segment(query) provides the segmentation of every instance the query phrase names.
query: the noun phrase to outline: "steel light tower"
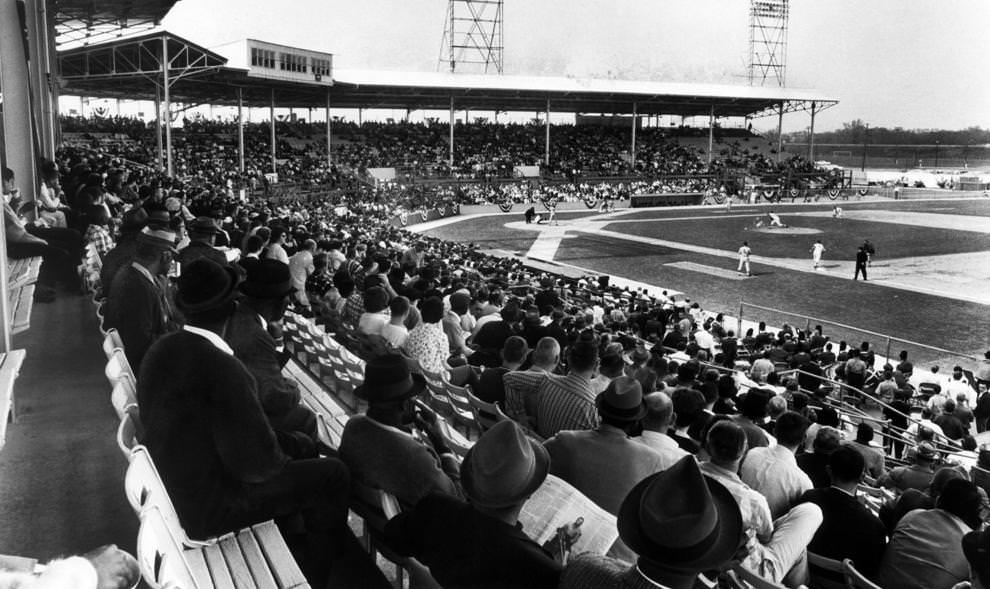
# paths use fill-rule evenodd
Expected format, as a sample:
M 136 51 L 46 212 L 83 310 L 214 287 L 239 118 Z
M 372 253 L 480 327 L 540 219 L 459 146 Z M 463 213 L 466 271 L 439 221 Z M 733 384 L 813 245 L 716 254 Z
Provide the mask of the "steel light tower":
M 438 66 L 438 71 L 503 74 L 503 0 L 448 0 L 448 4 Z
M 774 85 L 783 87 L 785 83 L 785 71 L 789 9 L 789 0 L 751 0 L 750 5 L 749 65 L 748 69 L 749 83 L 757 86 Z

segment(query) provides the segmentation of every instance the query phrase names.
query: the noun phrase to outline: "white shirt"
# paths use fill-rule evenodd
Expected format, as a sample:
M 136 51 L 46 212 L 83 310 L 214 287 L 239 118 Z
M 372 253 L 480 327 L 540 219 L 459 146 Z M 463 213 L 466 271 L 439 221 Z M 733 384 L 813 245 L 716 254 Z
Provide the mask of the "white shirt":
M 794 453 L 789 449 L 779 444 L 772 448 L 760 447 L 749 450 L 740 468 L 740 477 L 747 485 L 765 496 L 772 515 L 775 519 L 785 514 L 803 493 L 814 488 L 809 476 L 797 465 Z
M 812 248 L 812 254 L 814 258 L 819 259 L 822 255 L 825 250 L 824 245 L 816 242 Z
M 218 349 L 227 354 L 233 356 L 234 352 L 226 342 L 217 334 L 209 330 L 189 325 L 183 326 L 183 330 L 203 337 Z
M 408 335 L 408 329 L 403 325 L 396 325 L 389 323 L 381 327 L 381 336 L 397 348 L 399 348 L 403 346 Z
M 640 436 L 634 439 L 652 448 L 662 455 L 663 459 L 661 462 L 662 465 L 660 470 L 664 470 L 672 466 L 683 457 L 689 454 L 679 447 L 676 441 L 667 434 L 649 430 L 644 430 Z
M 747 246 L 743 246 L 739 248 L 738 252 L 741 260 L 748 260 L 751 253 L 751 248 Z

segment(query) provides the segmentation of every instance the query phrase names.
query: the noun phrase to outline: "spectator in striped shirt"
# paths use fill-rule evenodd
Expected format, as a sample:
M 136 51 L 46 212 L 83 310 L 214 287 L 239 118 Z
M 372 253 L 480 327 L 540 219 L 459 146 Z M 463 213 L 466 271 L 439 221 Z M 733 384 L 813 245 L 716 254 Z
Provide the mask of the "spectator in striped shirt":
M 543 337 L 537 343 L 531 355 L 532 365 L 528 370 L 511 372 L 503 377 L 505 392 L 505 410 L 507 415 L 525 427 L 534 428 L 538 409 L 540 384 L 548 375 L 553 373 L 559 363 L 561 350 L 558 341 L 551 337 Z
M 537 431 L 543 438 L 549 438 L 564 430 L 594 429 L 599 425 L 599 419 L 595 404 L 596 393 L 591 380 L 598 367 L 598 354 L 596 345 L 590 341 L 579 341 L 569 348 L 567 354 L 568 374 L 564 376 L 550 375 L 542 381 L 538 390 L 539 400 L 537 411 Z

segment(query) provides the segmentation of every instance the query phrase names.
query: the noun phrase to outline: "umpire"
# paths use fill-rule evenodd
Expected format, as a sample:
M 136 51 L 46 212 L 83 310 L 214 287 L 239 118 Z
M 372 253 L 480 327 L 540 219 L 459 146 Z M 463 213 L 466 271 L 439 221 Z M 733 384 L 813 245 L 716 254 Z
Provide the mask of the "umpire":
M 862 273 L 863 280 L 867 281 L 867 265 L 869 258 L 869 256 L 864 246 L 859 246 L 856 256 L 856 260 L 854 280 L 858 279 L 858 276 Z

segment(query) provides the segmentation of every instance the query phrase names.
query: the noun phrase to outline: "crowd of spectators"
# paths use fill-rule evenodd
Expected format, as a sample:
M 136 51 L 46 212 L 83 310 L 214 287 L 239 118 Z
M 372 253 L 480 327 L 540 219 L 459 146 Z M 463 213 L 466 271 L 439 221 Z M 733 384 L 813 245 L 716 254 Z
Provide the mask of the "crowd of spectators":
M 755 328 L 737 335 L 733 323 L 685 298 L 612 287 L 605 276 L 570 278 L 529 269 L 521 261 L 480 254 L 473 245 L 411 234 L 389 224 L 396 196 L 385 190 L 345 202 L 281 202 L 238 199 L 229 186 L 170 182 L 110 156 L 69 149 L 53 164 L 52 201 L 69 231 L 99 245 L 108 326 L 119 329 L 130 364 L 140 369 L 138 393 L 150 447 L 187 528 L 205 536 L 269 517 L 301 513 L 309 535 L 293 530 L 290 543 L 310 579 L 322 578 L 347 552 L 349 538 L 343 518 L 348 479 L 378 485 L 395 495 L 408 511 L 387 533 L 397 548 L 424 561 L 438 580 L 460 586 L 485 586 L 494 577 L 551 586 L 617 586 L 623 574 L 684 588 L 700 573 L 723 568 L 732 557 L 760 576 L 792 586 L 807 581 L 806 550 L 834 559 L 852 558 L 862 572 L 887 587 L 950 587 L 974 576 L 962 544 L 979 547 L 986 510 L 990 449 L 977 448 L 972 432 L 985 429 L 990 407 L 986 365 L 967 376 L 961 368 L 946 377 L 914 367 L 907 357 L 880 366 L 870 346 L 834 342 L 820 330 Z M 346 429 L 340 454 L 320 446 L 313 414 L 301 408 L 295 386 L 280 375 L 279 324 L 288 306 L 322 324 L 368 360 L 363 396 L 369 401 L 367 423 Z M 520 534 L 504 539 L 542 471 L 562 478 L 619 519 L 620 538 L 607 557 L 577 556 L 566 565 Z M 430 414 L 409 404 L 421 390 L 408 365 L 473 389 L 483 401 L 498 403 L 515 425 L 494 428 L 480 439 L 474 459 L 455 464 Z M 647 500 L 675 489 L 691 489 L 706 500 L 692 521 L 734 544 L 700 560 L 658 548 L 660 541 L 699 551 L 691 528 L 664 540 L 646 522 L 666 521 Z M 503 488 L 518 473 L 504 456 L 530 465 L 514 489 Z M 239 414 L 235 423 L 201 405 L 206 401 Z M 884 403 L 881 415 L 856 409 L 874 396 Z M 367 584 L 380 582 L 372 570 L 356 567 Z M 396 461 L 393 449 L 400 447 L 411 459 Z M 115 244 L 104 243 L 112 225 Z

